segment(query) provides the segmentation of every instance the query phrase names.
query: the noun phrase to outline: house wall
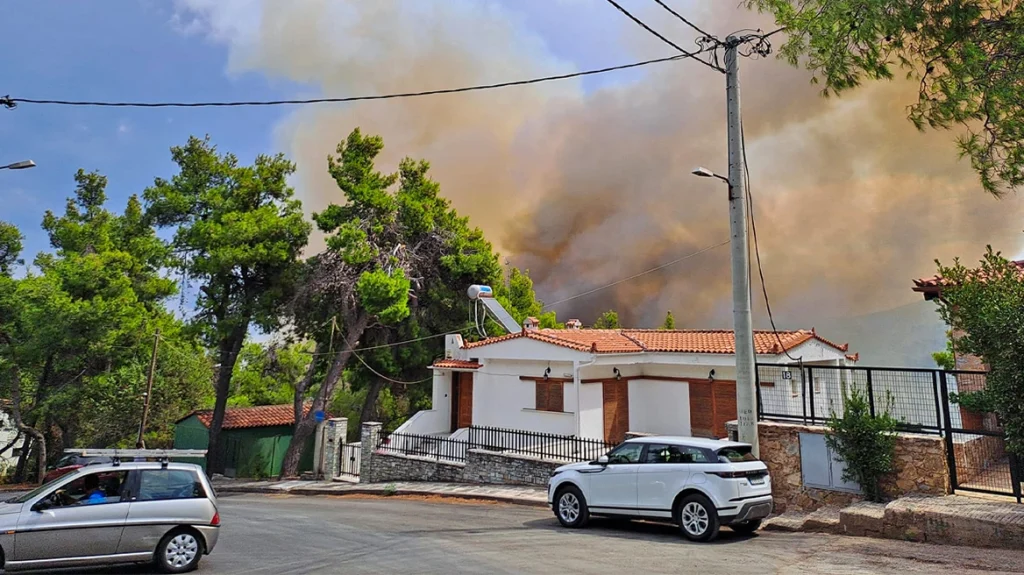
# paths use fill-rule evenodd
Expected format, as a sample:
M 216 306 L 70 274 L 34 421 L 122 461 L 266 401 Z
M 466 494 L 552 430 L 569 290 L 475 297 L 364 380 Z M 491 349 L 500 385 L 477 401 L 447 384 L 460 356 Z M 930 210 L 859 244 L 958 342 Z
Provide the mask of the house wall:
M 532 430 L 540 432 L 569 435 L 575 434 L 575 424 L 576 398 L 572 381 L 564 384 L 564 412 L 558 413 L 536 410 L 536 385 L 534 381 L 520 379 L 521 376 L 532 377 L 543 377 L 546 368 L 551 367 L 550 377 L 572 377 L 573 364 L 564 362 L 487 360 L 483 368 L 474 373 L 473 394 L 473 425 Z
M 691 436 L 689 385 L 685 382 L 636 379 L 629 381 L 629 411 L 630 431 L 659 434 Z
M 602 382 L 580 384 L 580 437 L 603 439 L 604 435 L 603 390 Z

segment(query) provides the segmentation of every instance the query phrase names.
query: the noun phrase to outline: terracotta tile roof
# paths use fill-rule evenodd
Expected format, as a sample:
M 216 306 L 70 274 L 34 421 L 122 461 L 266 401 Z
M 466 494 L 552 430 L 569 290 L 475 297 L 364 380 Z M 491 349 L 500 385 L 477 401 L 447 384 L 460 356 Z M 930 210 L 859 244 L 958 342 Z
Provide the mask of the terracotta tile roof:
M 948 285 L 947 281 L 938 274 L 932 277 L 913 280 L 914 286 L 912 290 L 917 292 L 934 295 L 941 291 L 941 287 Z M 1021 260 L 1012 262 L 1024 273 L 1024 260 Z
M 430 369 L 478 369 L 483 366 L 479 363 L 474 361 L 470 361 L 454 359 L 442 359 L 434 362 L 430 367 Z
M 294 425 L 295 421 L 294 414 L 294 406 L 290 404 L 276 405 L 226 409 L 222 429 L 235 429 Z M 209 429 L 213 418 L 213 410 L 196 410 L 181 420 L 196 415 L 202 424 Z M 311 404 L 305 404 L 303 412 L 303 416 L 309 411 Z
M 735 354 L 735 340 L 733 330 L 650 330 L 628 329 L 605 330 L 587 329 L 542 329 L 524 331 L 464 344 L 464 348 L 474 348 L 523 337 L 589 353 L 626 353 L 649 352 L 683 353 Z M 754 331 L 755 352 L 760 355 L 777 355 L 813 339 L 843 352 L 848 351 L 848 345 L 835 343 L 819 336 L 813 330 L 779 331 L 777 337 L 772 331 Z

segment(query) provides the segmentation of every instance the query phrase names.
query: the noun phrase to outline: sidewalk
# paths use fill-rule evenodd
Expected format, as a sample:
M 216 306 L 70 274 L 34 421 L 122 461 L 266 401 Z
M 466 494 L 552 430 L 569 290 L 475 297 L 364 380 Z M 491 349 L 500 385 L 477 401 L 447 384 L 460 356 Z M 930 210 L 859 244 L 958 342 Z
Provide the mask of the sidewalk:
M 547 505 L 546 491 L 543 487 L 412 482 L 400 482 L 361 484 L 337 481 L 331 482 L 292 480 L 294 481 L 239 481 L 218 479 L 212 483 L 218 494 L 236 493 L 283 494 L 311 496 L 382 495 L 404 495 L 427 496 L 507 503 L 512 504 L 543 507 Z
M 769 519 L 764 526 L 768 530 L 812 532 L 821 532 L 952 545 L 993 548 L 1020 549 L 1024 536 L 1024 506 L 1013 502 L 998 502 L 971 496 L 954 495 L 942 497 L 906 497 L 884 504 L 858 503 L 842 509 L 823 509 L 809 514 L 789 513 Z

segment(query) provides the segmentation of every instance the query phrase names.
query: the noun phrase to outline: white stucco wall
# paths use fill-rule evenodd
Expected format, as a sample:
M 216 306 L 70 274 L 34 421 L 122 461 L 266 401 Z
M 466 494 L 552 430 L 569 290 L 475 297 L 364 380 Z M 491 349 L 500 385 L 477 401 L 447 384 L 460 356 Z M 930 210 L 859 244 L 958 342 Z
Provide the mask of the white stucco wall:
M 542 377 L 546 368 L 551 367 L 550 377 L 572 377 L 573 364 L 564 362 L 487 360 L 482 368 L 475 372 L 473 394 L 473 425 L 532 430 L 539 432 L 572 435 L 575 431 L 576 399 L 572 383 L 564 383 L 563 414 L 536 410 L 536 386 L 534 381 L 522 381 L 519 376 Z
M 689 436 L 691 432 L 689 400 L 689 386 L 686 382 L 636 379 L 629 382 L 629 430 L 633 431 L 671 435 Z

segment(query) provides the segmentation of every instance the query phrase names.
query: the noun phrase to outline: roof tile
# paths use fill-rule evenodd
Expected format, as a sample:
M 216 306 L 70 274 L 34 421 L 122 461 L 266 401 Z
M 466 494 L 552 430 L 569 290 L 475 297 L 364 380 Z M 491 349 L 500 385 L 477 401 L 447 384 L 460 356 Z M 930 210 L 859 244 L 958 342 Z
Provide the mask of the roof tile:
M 430 367 L 432 369 L 478 369 L 483 366 L 478 362 L 454 359 L 442 359 L 434 362 Z
M 294 406 L 290 404 L 277 405 L 237 408 L 226 408 L 222 429 L 234 429 L 295 425 Z M 203 425 L 209 428 L 212 422 L 213 416 L 213 410 L 198 410 L 187 416 L 196 415 Z M 309 411 L 312 405 L 308 403 L 304 406 L 303 416 Z

